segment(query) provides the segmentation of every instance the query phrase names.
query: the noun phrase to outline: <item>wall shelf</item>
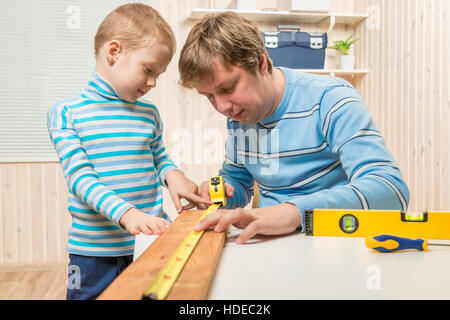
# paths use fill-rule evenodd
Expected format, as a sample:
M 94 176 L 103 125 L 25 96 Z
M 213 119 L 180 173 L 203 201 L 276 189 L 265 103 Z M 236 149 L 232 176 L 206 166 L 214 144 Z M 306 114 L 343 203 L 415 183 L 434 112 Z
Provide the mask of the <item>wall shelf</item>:
M 358 76 L 363 76 L 367 74 L 369 70 L 363 69 L 348 70 L 332 69 L 297 69 L 297 71 L 305 72 L 306 73 L 321 74 L 335 76 L 349 76 L 353 77 Z
M 198 20 L 209 14 L 220 13 L 228 11 L 233 11 L 243 16 L 252 21 L 283 23 L 311 23 L 316 24 L 318 28 L 327 24 L 328 28 L 327 32 L 330 33 L 336 24 L 348 24 L 355 25 L 363 22 L 370 16 L 367 14 L 345 13 L 316 13 L 302 12 L 280 11 L 247 11 L 232 9 L 216 9 L 194 8 L 188 18 Z M 336 69 L 298 69 L 298 71 L 309 73 L 349 77 L 360 77 L 366 75 L 369 71 L 366 69 L 344 70 Z
M 329 24 L 328 32 L 331 31 L 335 24 L 357 24 L 363 22 L 368 18 L 368 14 L 354 14 L 332 13 L 311 13 L 301 12 L 279 11 L 247 11 L 228 9 L 207 9 L 197 8 L 192 10 L 190 17 L 190 19 L 202 19 L 205 15 L 213 13 L 219 13 L 227 11 L 232 11 L 240 14 L 250 20 L 255 21 L 273 22 L 282 23 L 292 22 L 315 23 L 319 27 L 324 24 Z

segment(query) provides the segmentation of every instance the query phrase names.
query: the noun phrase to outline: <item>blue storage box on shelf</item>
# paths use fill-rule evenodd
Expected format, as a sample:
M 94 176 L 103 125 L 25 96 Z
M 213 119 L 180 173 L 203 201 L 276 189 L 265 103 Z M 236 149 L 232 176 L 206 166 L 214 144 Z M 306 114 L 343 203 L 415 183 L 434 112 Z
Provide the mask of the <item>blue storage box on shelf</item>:
M 327 47 L 327 34 L 319 32 L 300 32 L 300 27 L 286 26 L 278 26 L 278 32 L 263 32 L 263 38 L 265 45 L 267 51 L 274 64 L 275 67 L 280 66 L 296 69 L 324 69 L 325 54 L 325 50 Z M 294 28 L 298 31 L 281 31 L 283 30 L 292 29 Z

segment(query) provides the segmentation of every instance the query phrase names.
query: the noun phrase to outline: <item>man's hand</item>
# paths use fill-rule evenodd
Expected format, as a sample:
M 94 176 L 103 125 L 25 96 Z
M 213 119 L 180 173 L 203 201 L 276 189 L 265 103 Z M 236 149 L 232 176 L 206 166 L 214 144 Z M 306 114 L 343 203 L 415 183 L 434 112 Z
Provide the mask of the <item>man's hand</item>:
M 136 235 L 143 233 L 147 235 L 158 235 L 164 232 L 170 223 L 165 219 L 149 215 L 135 208 L 131 208 L 124 213 L 119 220 L 119 223 L 126 228 L 129 233 Z
M 196 204 L 203 204 L 206 206 L 210 205 L 211 203 L 209 196 L 205 197 L 200 194 L 200 197 L 198 194 L 198 186 L 192 181 L 186 177 L 182 171 L 178 170 L 171 170 L 167 172 L 165 177 L 166 183 L 167 183 L 170 195 L 178 213 L 184 210 L 188 210 L 194 208 Z M 189 204 L 182 206 L 180 199 L 183 198 L 187 200 Z
M 209 185 L 209 180 L 205 181 L 201 184 L 199 189 L 199 193 L 202 198 L 210 200 Z M 233 195 L 235 191 L 233 187 L 229 184 L 224 182 L 225 194 L 227 198 L 231 198 Z M 197 203 L 197 209 L 204 210 L 209 206 L 201 203 Z
M 216 232 L 223 232 L 231 224 L 240 229 L 244 229 L 240 236 L 236 239 L 236 243 L 241 244 L 245 242 L 257 234 L 268 235 L 277 235 L 286 234 L 292 232 L 301 225 L 301 216 L 296 206 L 290 203 L 284 203 L 282 204 L 264 208 L 250 209 L 248 210 L 240 208 L 232 210 L 217 210 L 206 217 L 196 225 L 195 230 L 198 231 L 214 226 Z

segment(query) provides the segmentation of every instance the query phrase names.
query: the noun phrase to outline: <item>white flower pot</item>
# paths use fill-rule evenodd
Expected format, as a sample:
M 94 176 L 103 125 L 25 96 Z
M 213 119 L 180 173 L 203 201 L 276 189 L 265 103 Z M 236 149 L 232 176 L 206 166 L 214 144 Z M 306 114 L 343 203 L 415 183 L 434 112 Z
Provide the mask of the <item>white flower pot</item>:
M 340 69 L 343 70 L 353 70 L 355 66 L 355 56 L 353 55 L 342 55 L 339 57 Z

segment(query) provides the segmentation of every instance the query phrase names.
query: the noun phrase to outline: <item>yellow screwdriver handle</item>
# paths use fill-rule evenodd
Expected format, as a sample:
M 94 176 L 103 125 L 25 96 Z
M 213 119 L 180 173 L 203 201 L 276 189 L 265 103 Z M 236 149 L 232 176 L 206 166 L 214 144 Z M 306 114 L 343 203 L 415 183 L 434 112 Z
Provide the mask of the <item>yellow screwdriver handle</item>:
M 402 250 L 413 249 L 421 251 L 426 251 L 428 247 L 428 243 L 427 240 L 421 239 L 412 239 L 389 235 L 384 234 L 373 237 L 368 237 L 365 242 L 367 247 L 380 252 L 392 252 Z

